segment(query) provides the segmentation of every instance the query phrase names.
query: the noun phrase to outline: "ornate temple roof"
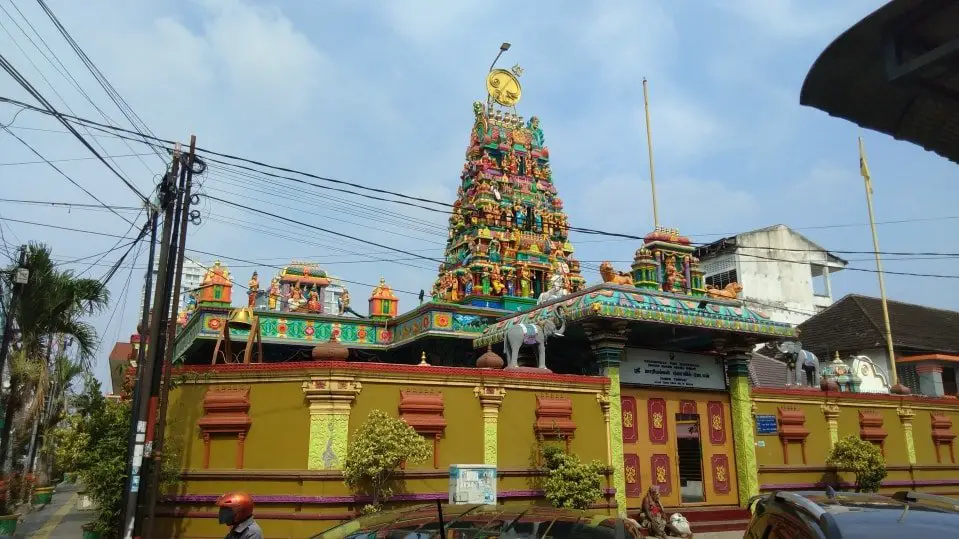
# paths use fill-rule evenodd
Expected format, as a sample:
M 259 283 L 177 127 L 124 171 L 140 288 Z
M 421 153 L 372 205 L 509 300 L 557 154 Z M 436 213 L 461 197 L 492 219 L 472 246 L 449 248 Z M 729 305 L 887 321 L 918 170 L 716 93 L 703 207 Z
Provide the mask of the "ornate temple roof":
M 397 297 L 392 291 L 391 287 L 387 285 L 384 278 L 381 278 L 379 283 L 372 291 L 370 298 L 372 300 L 376 299 L 387 300 L 391 300 L 395 301 L 399 299 Z
M 232 285 L 232 280 L 228 267 L 221 265 L 221 261 L 216 261 L 213 266 L 208 269 L 202 282 L 202 286 L 218 285 Z
M 329 285 L 330 280 L 326 271 L 320 268 L 319 264 L 307 262 L 300 262 L 294 261 L 282 269 L 279 276 L 281 283 L 298 283 L 302 285 L 308 285 L 325 286 Z

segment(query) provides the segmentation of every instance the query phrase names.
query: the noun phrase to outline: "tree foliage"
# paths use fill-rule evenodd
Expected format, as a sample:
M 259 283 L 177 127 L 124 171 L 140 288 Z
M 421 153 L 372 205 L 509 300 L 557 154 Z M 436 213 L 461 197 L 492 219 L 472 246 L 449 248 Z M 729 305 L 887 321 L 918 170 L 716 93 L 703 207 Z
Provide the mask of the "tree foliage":
M 126 460 L 127 442 L 130 429 L 131 409 L 129 401 L 108 400 L 102 394 L 99 382 L 91 376 L 86 376 L 84 392 L 74 399 L 75 412 L 68 417 L 64 426 L 58 429 L 56 453 L 58 461 L 65 471 L 76 472 L 97 507 L 94 529 L 109 536 L 118 534 L 121 524 L 122 494 L 127 478 Z
M 372 506 L 363 510 L 368 512 L 378 510 L 382 502 L 389 499 L 393 492 L 393 475 L 404 464 L 410 465 L 425 461 L 431 455 L 432 445 L 401 419 L 395 418 L 380 410 L 373 410 L 351 440 L 343 471 L 344 479 L 348 486 L 355 491 L 366 493 L 372 498 Z
M 853 435 L 838 440 L 827 458 L 827 464 L 842 470 L 848 470 L 853 472 L 855 476 L 856 492 L 878 492 L 882 482 L 887 474 L 884 458 L 879 447 L 871 442 L 863 440 Z
M 542 448 L 543 461 L 548 472 L 543 484 L 547 499 L 554 507 L 570 509 L 586 509 L 593 503 L 602 496 L 602 478 L 608 471 L 608 467 L 596 461 L 585 463 L 581 462 L 578 456 L 566 453 L 563 448 L 553 445 L 548 445 Z

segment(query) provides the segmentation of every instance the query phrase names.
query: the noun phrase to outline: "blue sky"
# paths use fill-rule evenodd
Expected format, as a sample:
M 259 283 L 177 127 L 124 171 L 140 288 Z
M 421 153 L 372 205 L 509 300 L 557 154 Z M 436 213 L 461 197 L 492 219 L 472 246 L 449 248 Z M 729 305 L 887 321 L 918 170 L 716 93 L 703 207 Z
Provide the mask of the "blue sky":
M 817 55 L 839 32 L 880 5 L 880 1 L 712 0 L 677 2 L 628 1 L 524 3 L 487 1 L 317 2 L 227 0 L 57 1 L 48 2 L 66 27 L 143 120 L 161 137 L 185 141 L 194 132 L 201 146 L 327 176 L 439 200 L 453 201 L 472 120 L 471 102 L 484 98 L 484 75 L 502 40 L 514 45 L 500 63 L 525 67 L 520 114 L 540 117 L 551 154 L 554 179 L 574 226 L 641 234 L 651 227 L 641 79 L 649 78 L 661 221 L 701 241 L 779 223 L 788 224 L 829 249 L 869 251 L 871 244 L 857 154 L 855 125 L 797 104 L 802 80 Z M 368 284 L 384 276 L 397 289 L 414 292 L 431 287 L 436 265 L 425 261 L 369 262 L 369 258 L 409 258 L 379 248 L 260 217 L 205 199 L 201 204 L 205 222 L 188 236 L 190 248 L 263 262 L 258 269 L 224 258 L 242 284 L 254 269 L 264 278 L 286 259 L 316 259 L 338 277 Z M 445 240 L 443 217 L 415 209 L 302 188 L 273 180 L 243 179 L 214 168 L 203 182 L 204 193 L 237 201 L 379 243 L 437 258 Z M 959 216 L 955 165 L 907 143 L 865 131 L 879 221 Z M 0 51 L 57 106 L 94 119 L 100 116 L 0 10 L 0 21 L 28 56 L 0 31 Z M 97 371 L 105 380 L 108 349 L 135 329 L 145 251 L 131 270 L 128 262 L 110 284 L 116 304 L 95 320 L 105 339 Z M 881 248 L 888 251 L 959 252 L 955 218 L 880 225 Z M 4 198 L 93 202 L 43 164 L 0 166 Z M 47 208 L 0 202 L 0 217 L 123 234 L 129 226 L 107 211 Z M 6 242 L 45 241 L 62 261 L 110 249 L 113 239 L 5 222 Z M 33 2 L 14 0 L 92 99 L 115 121 L 122 117 Z M 52 160 L 87 156 L 86 150 L 62 131 L 52 120 L 25 111 L 17 117 L 13 130 Z M 959 298 L 959 280 L 888 276 L 890 298 L 954 309 Z M 135 205 L 137 198 L 101 165 L 89 160 L 58 163 L 65 172 L 110 204 Z M 580 260 L 628 260 L 638 245 L 634 241 L 574 236 Z M 125 174 L 146 192 L 163 166 L 155 156 L 117 158 Z M 879 293 L 874 273 L 846 271 L 833 277 L 834 295 Z M 887 270 L 958 275 L 955 259 L 887 260 Z M 0 136 L 0 163 L 32 161 L 35 156 L 4 132 Z M 428 222 L 408 232 L 394 218 L 354 204 L 382 208 Z M 6 75 L 0 78 L 0 95 L 30 100 Z M 104 136 L 98 139 L 112 156 L 132 153 L 124 144 Z M 868 256 L 846 255 L 852 267 L 875 268 Z M 350 285 L 355 304 L 368 295 L 369 287 Z M 0 104 L 0 122 L 9 122 L 17 109 Z M 401 295 L 401 309 L 415 305 L 413 295 Z M 94 266 L 87 275 L 100 276 L 107 267 Z M 22 25 L 8 0 L 0 3 Z M 126 303 L 122 291 L 132 270 Z M 40 72 L 63 97 L 58 99 Z

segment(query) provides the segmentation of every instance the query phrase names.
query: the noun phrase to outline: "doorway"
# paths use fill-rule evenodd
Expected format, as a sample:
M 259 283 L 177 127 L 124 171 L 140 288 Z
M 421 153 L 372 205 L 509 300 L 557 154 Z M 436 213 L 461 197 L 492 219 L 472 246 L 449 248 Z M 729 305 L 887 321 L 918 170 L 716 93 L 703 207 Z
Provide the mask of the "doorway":
M 677 450 L 677 457 L 679 472 L 681 499 L 681 503 L 705 503 L 705 492 L 703 478 L 702 450 L 700 437 L 699 414 L 676 414 Z

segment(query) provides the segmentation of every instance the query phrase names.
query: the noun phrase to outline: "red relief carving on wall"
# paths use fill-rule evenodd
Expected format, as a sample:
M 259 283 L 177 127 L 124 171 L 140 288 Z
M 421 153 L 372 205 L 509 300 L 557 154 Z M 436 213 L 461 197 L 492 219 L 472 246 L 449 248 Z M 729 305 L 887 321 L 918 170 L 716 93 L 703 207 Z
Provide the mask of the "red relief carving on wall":
M 858 414 L 860 427 L 860 439 L 878 444 L 884 456 L 885 454 L 884 441 L 887 436 L 887 432 L 883 427 L 883 418 L 880 412 L 875 410 L 860 410 Z
M 698 414 L 697 404 L 696 401 L 686 400 L 681 400 L 679 407 L 679 413 L 684 414 Z
M 624 395 L 621 399 L 623 443 L 634 443 L 638 441 L 637 410 L 636 398 Z
M 707 404 L 708 422 L 709 436 L 710 442 L 715 445 L 724 445 L 726 442 L 726 423 L 723 403 L 718 401 L 709 401 Z
M 711 456 L 711 467 L 714 491 L 720 494 L 727 494 L 731 491 L 730 484 L 730 475 L 731 471 L 729 465 L 728 457 L 724 454 L 719 454 Z
M 626 497 L 642 497 L 643 493 L 640 481 L 640 460 L 638 456 L 634 454 L 624 454 L 624 472 L 626 488 Z
M 569 450 L 569 441 L 574 435 L 576 428 L 576 424 L 572 419 L 573 409 L 571 399 L 567 397 L 536 396 L 536 420 L 534 424 L 534 431 L 539 439 L 564 439 Z
M 788 453 L 788 444 L 791 442 L 797 442 L 801 444 L 802 459 L 804 465 L 806 461 L 805 441 L 808 436 L 809 432 L 805 427 L 805 413 L 801 409 L 790 407 L 779 407 L 778 409 L 780 428 L 779 436 L 781 441 L 784 459 L 784 464 L 789 464 Z
M 650 441 L 655 444 L 665 444 L 668 438 L 666 404 L 665 400 L 661 398 L 653 398 L 648 400 L 648 415 L 649 433 Z
M 931 425 L 933 442 L 936 449 L 937 462 L 942 463 L 940 451 L 940 446 L 944 444 L 948 444 L 952 463 L 955 463 L 954 441 L 956 434 L 952 432 L 952 419 L 945 414 L 931 413 Z
M 658 486 L 661 494 L 666 495 L 670 494 L 672 485 L 670 460 L 668 456 L 664 454 L 655 454 L 651 456 L 651 465 L 652 483 Z
M 252 424 L 252 420 L 248 414 L 250 407 L 249 388 L 228 390 L 216 389 L 209 389 L 204 396 L 203 403 L 204 415 L 196 422 L 204 439 L 204 448 L 203 469 L 209 468 L 211 435 L 218 434 L 237 435 L 236 469 L 243 469 L 245 438 Z
M 444 411 L 443 393 L 426 393 L 400 390 L 399 417 L 413 428 L 416 432 L 433 441 L 433 466 L 437 469 L 439 461 L 439 441 L 445 431 L 447 423 L 443 415 Z

